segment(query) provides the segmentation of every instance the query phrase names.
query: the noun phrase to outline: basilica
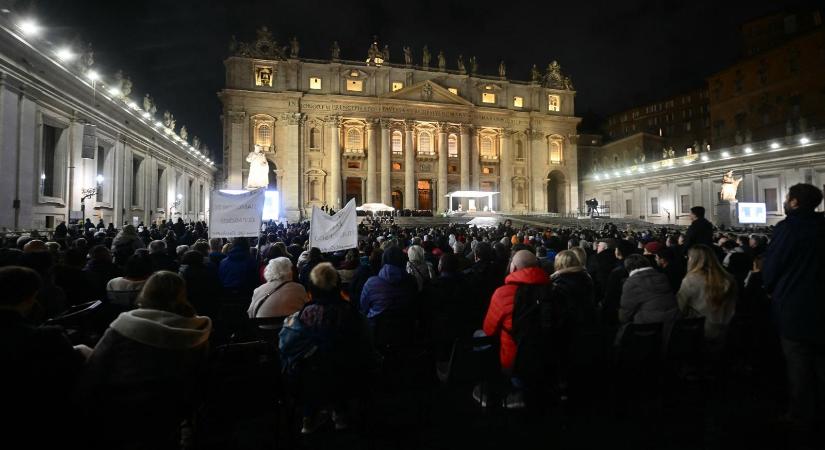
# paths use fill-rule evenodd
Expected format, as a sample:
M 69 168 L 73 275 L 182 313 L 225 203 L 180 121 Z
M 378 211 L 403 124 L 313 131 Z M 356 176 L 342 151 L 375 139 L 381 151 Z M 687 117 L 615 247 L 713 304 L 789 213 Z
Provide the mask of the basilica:
M 261 28 L 254 42 L 231 41 L 231 55 L 225 60 L 226 87 L 218 94 L 223 106 L 224 140 L 223 172 L 216 184 L 225 189 L 262 188 L 260 171 L 250 178 L 250 161 L 263 161 L 253 154 L 264 154 L 268 168 L 265 186 L 279 193 L 281 214 L 291 220 L 307 217 L 313 206 L 339 208 L 351 198 L 358 203 L 382 203 L 401 209 L 440 212 L 457 209 L 520 213 L 565 213 L 578 209 L 577 128 L 580 119 L 574 116 L 574 87 L 555 60 L 541 70 L 533 66 L 530 82 L 511 80 L 502 61 L 495 76 L 478 74 L 476 57 L 435 53 L 424 47 L 419 53 L 406 46 L 399 58 L 391 58 L 388 46 L 381 47 L 376 39 L 357 60 L 343 59 L 337 43 L 333 43 L 327 59 L 302 58 L 297 38 L 281 47 L 266 28 Z M 495 192 L 477 203 L 447 195 L 459 191 Z

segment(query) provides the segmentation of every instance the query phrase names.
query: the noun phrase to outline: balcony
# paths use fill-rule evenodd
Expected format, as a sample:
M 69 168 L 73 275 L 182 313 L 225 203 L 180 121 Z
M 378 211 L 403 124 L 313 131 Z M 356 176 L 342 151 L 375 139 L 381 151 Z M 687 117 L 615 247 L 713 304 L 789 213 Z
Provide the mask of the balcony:
M 437 154 L 434 152 L 417 152 L 416 155 L 416 159 L 420 161 L 430 161 L 437 160 Z
M 361 160 L 365 158 L 367 153 L 362 149 L 345 149 L 342 155 L 344 159 L 353 160 Z
M 490 162 L 496 162 L 500 161 L 498 155 L 491 155 L 487 154 L 489 155 L 480 155 L 480 159 L 483 161 Z

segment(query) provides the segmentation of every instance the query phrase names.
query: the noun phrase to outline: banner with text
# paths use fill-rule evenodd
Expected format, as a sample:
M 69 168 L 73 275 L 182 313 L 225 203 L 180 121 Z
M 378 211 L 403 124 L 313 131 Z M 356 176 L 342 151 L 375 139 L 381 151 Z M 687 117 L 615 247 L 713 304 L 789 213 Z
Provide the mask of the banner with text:
M 209 225 L 209 238 L 259 237 L 265 198 L 265 189 L 261 188 L 253 191 L 236 194 L 216 190 L 212 191 L 210 198 Z
M 349 249 L 357 247 L 357 237 L 356 205 L 354 199 L 351 199 L 345 207 L 331 216 L 316 207 L 313 207 L 310 226 L 310 246 L 319 248 L 320 252 L 332 252 Z

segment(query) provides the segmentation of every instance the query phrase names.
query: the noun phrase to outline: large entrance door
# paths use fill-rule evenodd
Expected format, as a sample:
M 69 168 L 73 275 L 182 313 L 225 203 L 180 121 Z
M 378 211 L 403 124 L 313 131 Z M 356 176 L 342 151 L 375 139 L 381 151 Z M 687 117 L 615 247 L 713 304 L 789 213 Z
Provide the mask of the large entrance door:
M 547 187 L 547 212 L 554 213 L 566 213 L 565 188 L 565 177 L 563 173 L 557 170 L 553 170 L 548 176 Z
M 418 192 L 418 210 L 432 210 L 432 195 L 431 184 L 429 180 L 419 180 L 417 184 Z
M 397 210 L 402 210 L 403 208 L 403 197 L 401 191 L 397 190 L 393 191 L 392 192 L 392 206 Z
M 346 198 L 345 202 L 347 202 L 351 199 L 354 198 L 357 205 L 362 205 L 362 179 L 357 177 L 348 177 L 346 180 Z

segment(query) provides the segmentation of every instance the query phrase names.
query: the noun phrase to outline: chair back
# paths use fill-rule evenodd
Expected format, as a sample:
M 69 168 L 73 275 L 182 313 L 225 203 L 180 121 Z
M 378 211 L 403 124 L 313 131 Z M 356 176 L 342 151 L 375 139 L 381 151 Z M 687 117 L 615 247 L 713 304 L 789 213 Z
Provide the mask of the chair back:
M 636 324 L 630 323 L 624 331 L 617 350 L 618 361 L 622 363 L 639 364 L 653 364 L 659 361 L 661 355 L 663 323 L 641 324 Z
M 415 339 L 415 320 L 412 314 L 408 314 L 403 312 L 386 312 L 376 317 L 373 322 L 373 337 L 376 348 L 380 351 L 389 351 L 393 349 L 412 345 Z
M 465 337 L 457 338 L 454 342 L 449 360 L 445 371 L 439 373 L 439 379 L 446 384 L 453 384 L 472 383 L 489 380 L 497 376 L 500 372 L 500 365 L 498 355 L 498 338 L 485 336 L 483 337 Z

